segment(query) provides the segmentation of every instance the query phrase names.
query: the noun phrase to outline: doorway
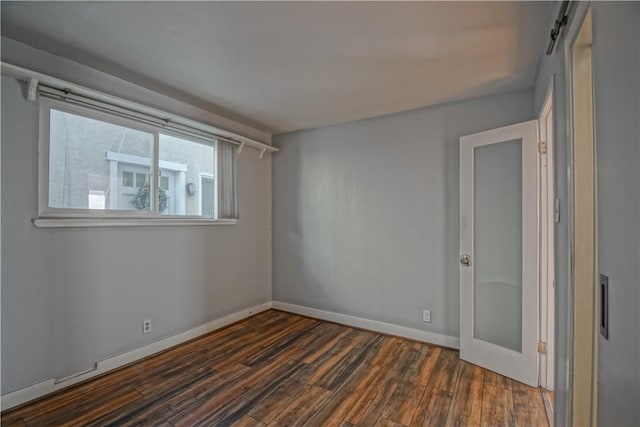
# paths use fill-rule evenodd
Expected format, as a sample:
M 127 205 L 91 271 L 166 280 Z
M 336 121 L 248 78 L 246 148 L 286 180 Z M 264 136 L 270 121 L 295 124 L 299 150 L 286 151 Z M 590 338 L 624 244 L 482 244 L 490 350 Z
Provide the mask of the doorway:
M 570 141 L 572 160 L 570 168 L 572 204 L 571 280 L 573 309 L 572 326 L 571 377 L 572 425 L 595 425 L 597 418 L 597 317 L 596 312 L 597 292 L 597 222 L 595 205 L 596 197 L 596 164 L 594 134 L 592 57 L 592 27 L 591 10 L 588 9 L 575 37 L 568 40 L 570 95 L 571 108 Z
M 460 358 L 534 387 L 538 387 L 538 244 L 538 161 L 538 120 L 534 120 L 461 137 L 460 143 Z
M 554 237 L 555 199 L 553 183 L 553 98 L 551 85 L 539 119 L 465 136 L 460 139 L 460 264 L 461 358 L 529 385 L 553 390 L 554 366 Z

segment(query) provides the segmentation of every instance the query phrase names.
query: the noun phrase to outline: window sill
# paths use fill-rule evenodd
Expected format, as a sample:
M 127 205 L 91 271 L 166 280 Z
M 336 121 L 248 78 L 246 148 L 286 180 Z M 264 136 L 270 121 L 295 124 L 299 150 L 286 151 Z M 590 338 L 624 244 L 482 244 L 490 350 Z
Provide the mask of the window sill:
M 237 219 L 227 219 L 175 218 L 102 218 L 52 217 L 39 217 L 32 220 L 33 224 L 38 228 L 59 228 L 82 227 L 116 227 L 139 226 L 171 226 L 236 225 Z

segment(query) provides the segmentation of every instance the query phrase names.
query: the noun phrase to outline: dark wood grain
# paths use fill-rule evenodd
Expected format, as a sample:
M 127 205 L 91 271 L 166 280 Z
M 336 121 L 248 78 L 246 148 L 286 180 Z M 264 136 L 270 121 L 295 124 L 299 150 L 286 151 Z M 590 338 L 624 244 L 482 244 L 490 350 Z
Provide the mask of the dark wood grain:
M 447 421 L 447 426 L 479 426 L 481 421 L 484 374 L 483 369 L 479 367 L 462 361 L 461 372 L 457 387 L 449 413 Z
M 247 427 L 282 426 L 371 427 L 511 425 L 548 426 L 541 391 L 460 360 L 457 351 L 334 324 L 274 310 L 269 310 L 131 365 L 2 414 L 2 425 L 23 427 L 79 425 L 94 426 L 224 426 Z

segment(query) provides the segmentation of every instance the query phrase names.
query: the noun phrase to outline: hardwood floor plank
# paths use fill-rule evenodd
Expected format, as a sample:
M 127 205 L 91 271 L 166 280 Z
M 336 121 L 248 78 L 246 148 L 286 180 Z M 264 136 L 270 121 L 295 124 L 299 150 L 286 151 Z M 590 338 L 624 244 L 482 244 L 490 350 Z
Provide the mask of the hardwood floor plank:
M 243 416 L 243 417 L 233 424 L 232 423 L 232 427 L 263 427 L 267 425 L 263 423 L 250 416 Z
M 315 328 L 297 339 L 297 340 L 291 344 L 302 348 L 310 354 L 330 341 L 337 335 L 342 332 L 344 328 L 336 324 L 323 322 L 319 322 Z
M 13 418 L 11 419 L 3 419 L 2 424 L 3 427 L 28 427 L 24 420 L 21 418 Z
M 513 414 L 513 399 L 510 379 L 489 371 L 485 371 L 485 378 L 483 388 L 483 396 L 481 420 L 480 426 L 510 426 L 514 425 Z
M 257 324 L 253 321 L 246 323 L 242 322 L 231 326 L 240 328 L 237 332 L 222 338 L 217 338 L 215 332 L 195 341 L 196 345 L 202 348 L 211 360 L 215 357 L 225 353 L 229 353 L 229 350 L 233 351 L 254 344 L 264 336 L 268 336 L 289 326 L 297 323 L 301 318 L 298 316 L 283 317 L 278 315 L 275 320 L 265 320 L 262 324 Z
M 378 366 L 373 366 L 361 365 L 338 391 L 333 393 L 325 402 L 309 419 L 309 425 L 338 426 L 346 417 L 348 413 L 365 392 L 371 385 L 375 378 L 379 375 L 382 368 Z
M 300 320 L 270 335 L 262 337 L 260 340 L 255 340 L 240 350 L 233 351 L 233 349 L 229 352 L 218 356 L 209 360 L 216 369 L 224 369 L 224 367 L 235 363 L 241 363 L 264 349 L 277 343 L 282 340 L 286 340 L 288 335 L 298 333 L 304 330 L 309 329 L 316 323 L 310 319 L 302 318 Z
M 400 344 L 404 341 L 401 339 L 396 337 L 384 336 L 382 345 L 379 348 L 377 352 L 373 356 L 370 362 L 373 365 L 380 366 L 384 366 L 392 356 L 400 348 Z
M 282 371 L 276 370 L 273 374 L 263 379 L 256 384 L 245 390 L 242 395 L 242 399 L 235 399 L 230 401 L 218 410 L 211 413 L 201 424 L 206 425 L 230 425 L 238 419 L 247 414 L 260 402 L 272 394 L 274 390 L 281 385 L 288 384 L 290 379 L 296 376 L 297 372 L 304 368 L 301 364 L 293 363 L 290 370 Z
M 375 424 L 394 392 L 404 374 L 415 356 L 415 351 L 411 343 L 407 342 L 403 342 L 400 349 L 392 361 L 380 373 L 357 402 L 344 419 L 354 424 L 371 425 Z
M 432 373 L 428 386 L 436 387 L 441 390 L 453 393 L 457 385 L 459 378 L 459 370 L 461 363 L 457 351 L 449 349 L 442 349 L 438 358 L 439 368 Z
M 310 385 L 299 381 L 288 381 L 275 389 L 271 394 L 265 396 L 255 404 L 248 414 L 254 418 L 261 421 L 265 424 L 269 424 L 274 418 L 282 412 L 296 399 L 310 388 Z
M 439 426 L 445 424 L 459 375 L 460 359 L 455 351 L 448 349 L 442 349 L 432 373 L 428 384 L 412 420 L 409 426 Z
M 313 334 L 313 330 L 320 324 L 317 322 L 313 322 L 302 328 L 299 328 L 283 336 L 280 340 L 276 341 L 271 345 L 266 346 L 258 351 L 252 354 L 241 362 L 246 365 L 252 366 L 271 359 L 276 356 L 281 352 L 292 347 L 295 342 L 306 334 Z
M 177 427 L 187 426 L 191 426 L 206 422 L 210 418 L 215 415 L 227 405 L 232 402 L 237 400 L 241 402 L 240 396 L 245 392 L 263 380 L 268 379 L 277 379 L 290 374 L 301 365 L 295 361 L 290 361 L 280 366 L 273 364 L 261 369 L 252 369 L 245 375 L 240 377 L 238 380 L 223 387 L 214 394 L 209 394 L 205 397 L 195 402 L 167 420 Z
M 143 396 L 132 388 L 118 393 L 114 395 L 105 396 L 100 399 L 100 403 L 90 402 L 86 402 L 82 405 L 76 407 L 68 408 L 65 412 L 58 411 L 54 413 L 49 413 L 42 416 L 35 416 L 24 420 L 29 427 L 50 426 L 54 425 L 62 427 L 71 426 L 85 425 L 93 420 L 118 409 L 133 401 Z
M 90 382 L 78 385 L 68 389 L 63 392 L 54 394 L 12 411 L 6 417 L 4 413 L 2 419 L 3 425 L 5 419 L 20 418 L 24 419 L 58 411 L 65 411 L 69 408 L 81 404 L 95 394 L 106 394 L 117 388 L 125 388 L 137 383 L 139 380 L 139 373 L 135 366 L 131 366 L 116 371 L 108 375 L 102 376 Z
M 285 427 L 302 426 L 307 425 L 308 418 L 321 406 L 331 393 L 330 391 L 318 386 L 312 385 L 309 389 L 295 400 L 280 414 L 269 423 L 270 426 Z
M 179 386 L 190 378 L 196 377 L 214 371 L 201 360 L 197 363 L 186 363 L 182 365 L 172 366 L 165 370 L 161 370 L 153 375 L 145 376 L 143 381 L 133 386 L 133 388 L 142 394 L 147 395 L 156 393 Z
M 383 417 L 403 425 L 408 426 L 413 418 L 432 373 L 440 353 L 440 348 L 433 347 L 421 344 L 416 347 L 416 353 L 401 381 L 384 410 L 382 416 Z
M 374 427 L 405 427 L 405 425 L 391 420 L 386 418 L 381 417 L 377 422 Z
M 461 372 L 447 420 L 446 426 L 478 426 L 481 422 L 484 376 L 483 369 L 479 367 L 463 361 L 461 364 Z
M 383 411 L 382 417 L 402 425 L 408 426 L 413 418 L 420 402 L 422 396 L 426 387 L 415 384 L 406 380 L 402 380 L 398 386 Z
M 265 426 L 380 427 L 460 425 L 547 425 L 544 405 L 540 391 L 461 361 L 456 351 L 273 310 L 269 310 L 118 370 L 2 414 L 2 425 L 25 427 L 61 425 L 105 426 L 160 426 L 164 427 L 211 426 L 261 427 Z
M 381 341 L 381 337 L 373 337 L 375 338 L 355 346 L 346 354 L 321 377 L 316 381 L 316 385 L 320 386 L 326 389 L 334 391 L 338 389 L 353 373 L 358 366 L 365 364 L 370 352 L 371 348 Z
M 420 346 L 418 352 L 419 354 L 405 375 L 407 380 L 417 385 L 426 386 L 429 382 L 430 378 L 441 352 L 441 348 L 424 344 Z
M 225 386 L 235 381 L 251 369 L 239 364 L 233 366 L 222 372 L 213 372 L 208 376 L 198 380 L 192 384 L 186 384 L 174 393 L 156 397 L 154 396 L 150 397 L 147 404 L 131 412 L 124 412 L 113 415 L 118 415 L 117 419 L 110 419 L 109 423 L 115 426 L 146 426 L 154 424 L 158 420 L 163 420 L 168 419 L 186 408 L 191 406 L 197 401 L 216 394 Z
M 335 369 L 336 364 L 355 348 L 357 348 L 365 339 L 365 335 L 361 334 L 360 331 L 355 330 L 347 335 L 332 348 L 327 351 L 317 358 L 313 364 L 315 371 L 310 378 L 309 381 L 314 384 L 318 382 L 331 371 Z
M 537 388 L 530 387 L 516 381 L 512 381 L 513 407 L 513 417 L 515 425 L 540 426 L 548 426 L 549 424 L 546 415 L 546 411 L 541 390 Z
M 355 331 L 350 328 L 346 328 L 335 336 L 329 341 L 316 350 L 317 351 L 312 352 L 302 360 L 304 363 L 311 364 L 317 361 L 321 357 L 329 353 L 345 339 L 345 338 Z
M 156 393 L 145 395 L 141 393 L 141 397 L 133 401 L 129 402 L 125 405 L 92 420 L 86 426 L 97 426 L 114 425 L 118 426 L 129 425 L 144 425 L 144 421 L 166 419 L 171 413 L 172 408 L 163 403 L 171 401 L 174 396 L 178 394 L 182 388 L 190 386 L 212 376 L 216 376 L 216 372 L 205 370 L 200 374 L 193 377 L 185 377 L 184 382 L 179 385 L 179 389 L 175 383 L 172 388 L 168 386 L 163 389 L 157 389 Z M 153 417 L 141 420 L 140 419 L 144 414 L 150 410 L 154 412 Z

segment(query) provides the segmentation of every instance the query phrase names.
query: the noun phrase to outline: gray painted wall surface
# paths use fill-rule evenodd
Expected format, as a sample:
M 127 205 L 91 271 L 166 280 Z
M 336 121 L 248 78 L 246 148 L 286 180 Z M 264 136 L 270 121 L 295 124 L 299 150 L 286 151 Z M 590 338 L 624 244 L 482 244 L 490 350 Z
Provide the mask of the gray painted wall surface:
M 270 229 L 271 225 L 271 172 L 270 155 L 260 161 L 255 150 L 246 150 L 239 156 L 238 175 L 240 211 L 241 217 L 237 226 L 149 227 L 121 227 L 66 229 L 36 229 L 30 220 L 37 215 L 38 107 L 23 98 L 24 87 L 11 78 L 2 77 L 2 307 L 2 394 L 53 377 L 63 377 L 91 367 L 95 362 L 167 337 L 244 308 L 269 301 L 271 297 Z M 154 331 L 142 336 L 141 321 L 151 317 Z
M 457 337 L 459 332 L 458 230 L 459 188 L 459 136 L 533 119 L 531 90 L 452 103 L 363 121 L 275 136 L 274 144 L 282 150 L 273 158 L 273 295 L 275 300 L 343 313 Z M 422 309 L 432 309 L 432 324 L 422 322 Z
M 640 15 L 638 3 L 615 3 L 593 2 L 592 7 L 593 29 L 593 65 L 596 131 L 598 204 L 598 257 L 599 270 L 610 277 L 610 339 L 599 341 L 598 425 L 638 425 L 640 421 L 640 363 L 638 302 L 640 297 L 640 272 L 638 261 L 640 249 L 640 197 L 637 186 L 640 181 L 638 162 L 640 155 L 640 132 L 638 118 L 640 114 L 640 54 Z M 556 79 L 555 114 L 557 153 L 556 162 L 556 187 L 564 207 L 567 200 L 566 167 L 566 130 L 567 108 L 563 42 L 552 56 L 543 58 L 535 89 L 536 112 L 542 104 L 551 75 Z M 568 292 L 567 279 L 567 235 L 566 221 L 561 222 L 556 240 L 558 273 L 557 282 L 557 360 L 566 360 L 566 304 Z M 559 363 L 557 373 L 557 403 L 564 406 L 566 399 L 566 367 Z

